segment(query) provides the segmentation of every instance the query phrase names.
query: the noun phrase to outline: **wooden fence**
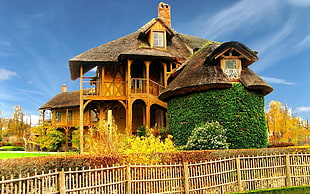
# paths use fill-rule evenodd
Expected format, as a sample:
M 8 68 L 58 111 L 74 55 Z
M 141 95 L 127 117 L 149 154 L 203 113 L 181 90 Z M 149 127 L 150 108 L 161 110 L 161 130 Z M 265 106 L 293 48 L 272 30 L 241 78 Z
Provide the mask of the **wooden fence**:
M 100 193 L 119 194 L 128 193 L 126 194 L 167 193 L 183 193 L 187 194 L 204 193 L 224 193 L 251 190 L 306 185 L 310 185 L 310 154 L 284 154 L 282 155 L 258 156 L 246 157 L 242 156 L 235 158 L 224 159 L 199 163 L 191 163 L 160 165 L 128 165 L 94 169 L 86 169 L 63 171 L 56 171 L 24 178 L 20 177 L 16 179 L 4 180 L 0 181 L 0 194 L 20 194 L 51 193 L 91 194 Z

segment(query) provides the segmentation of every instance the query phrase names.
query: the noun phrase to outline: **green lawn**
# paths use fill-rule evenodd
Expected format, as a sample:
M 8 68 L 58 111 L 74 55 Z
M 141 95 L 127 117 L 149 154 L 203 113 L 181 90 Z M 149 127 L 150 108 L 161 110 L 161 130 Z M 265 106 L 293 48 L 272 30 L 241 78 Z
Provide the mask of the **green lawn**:
M 0 159 L 16 158 L 25 157 L 31 157 L 40 156 L 53 155 L 50 153 L 35 153 L 19 152 L 0 152 Z

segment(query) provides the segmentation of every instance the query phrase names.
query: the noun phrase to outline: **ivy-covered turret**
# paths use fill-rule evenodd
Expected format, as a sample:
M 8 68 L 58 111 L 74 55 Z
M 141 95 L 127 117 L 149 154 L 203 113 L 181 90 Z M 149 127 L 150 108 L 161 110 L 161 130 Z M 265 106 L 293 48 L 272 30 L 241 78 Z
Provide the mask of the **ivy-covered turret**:
M 267 129 L 264 112 L 264 96 L 273 91 L 272 87 L 256 74 L 247 67 L 258 60 L 257 53 L 239 42 L 228 42 L 223 44 L 215 43 L 206 45 L 195 53 L 169 78 L 173 79 L 165 90 L 159 96 L 160 99 L 168 102 L 168 117 L 169 129 L 174 138 L 177 145 L 185 145 L 191 132 L 197 124 L 208 122 L 217 121 L 227 129 L 227 140 L 230 144 L 230 148 L 259 148 L 267 146 Z

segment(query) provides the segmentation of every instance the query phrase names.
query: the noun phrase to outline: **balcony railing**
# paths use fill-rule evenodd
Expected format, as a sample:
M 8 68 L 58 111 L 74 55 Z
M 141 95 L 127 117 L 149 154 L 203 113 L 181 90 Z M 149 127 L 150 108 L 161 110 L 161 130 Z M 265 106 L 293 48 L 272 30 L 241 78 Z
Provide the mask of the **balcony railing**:
M 146 84 L 147 86 L 147 79 L 143 78 L 132 78 L 131 81 L 131 93 L 137 94 L 142 93 L 147 93 Z M 155 96 L 157 96 L 163 91 L 164 87 L 164 86 L 152 80 L 149 80 L 149 94 L 151 94 Z
M 146 93 L 146 85 L 147 81 L 146 83 L 147 80 L 144 78 L 132 78 L 131 81 L 131 93 L 136 94 L 142 93 Z
M 157 96 L 164 90 L 164 86 L 159 84 L 159 83 L 156 82 L 152 80 L 149 80 L 149 93 L 155 96 Z
M 91 81 L 91 85 L 95 85 L 93 87 L 88 89 L 84 90 L 84 95 L 89 96 L 125 96 L 126 94 L 126 86 L 127 82 L 110 82 L 104 81 L 106 82 L 101 83 L 97 81 Z M 132 94 L 144 94 L 148 93 L 152 95 L 157 96 L 164 90 L 164 86 L 152 80 L 149 80 L 149 90 L 147 93 L 147 79 L 145 78 L 132 78 L 130 84 L 130 89 Z

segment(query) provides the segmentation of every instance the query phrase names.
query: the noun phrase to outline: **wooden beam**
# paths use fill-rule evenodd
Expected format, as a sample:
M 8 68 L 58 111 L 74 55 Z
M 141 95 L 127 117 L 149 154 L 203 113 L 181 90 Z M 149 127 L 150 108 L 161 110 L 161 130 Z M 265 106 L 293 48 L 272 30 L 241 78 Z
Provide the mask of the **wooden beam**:
M 79 123 L 80 127 L 79 126 L 80 138 L 80 153 L 83 154 L 84 152 L 84 124 L 83 120 L 84 118 L 83 101 L 83 67 L 81 64 L 80 69 L 80 119 Z

